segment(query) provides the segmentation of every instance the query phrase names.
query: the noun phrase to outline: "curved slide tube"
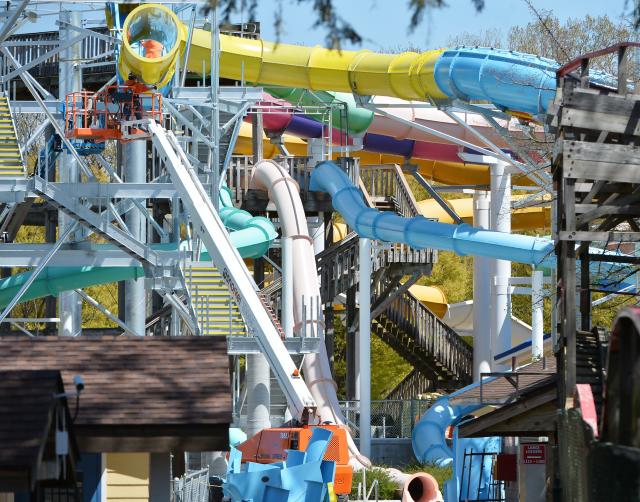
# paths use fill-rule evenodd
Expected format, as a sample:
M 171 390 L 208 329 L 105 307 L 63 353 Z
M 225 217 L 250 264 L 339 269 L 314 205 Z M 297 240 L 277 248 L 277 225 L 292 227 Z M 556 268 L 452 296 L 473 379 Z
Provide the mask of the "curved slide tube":
M 413 158 L 428 160 L 462 163 L 458 154 L 463 150 L 457 145 L 423 141 L 417 141 L 413 139 L 399 139 L 391 135 L 378 134 L 371 132 L 364 132 L 361 139 L 363 150 L 375 153 L 397 155 L 407 159 Z M 263 116 L 263 126 L 266 131 L 277 134 L 287 133 L 304 138 L 322 138 L 326 126 L 312 117 L 293 113 L 289 111 L 271 112 Z M 339 145 L 344 143 L 353 144 L 352 137 L 347 137 L 338 128 L 333 128 L 331 132 L 333 143 Z M 266 104 L 278 106 L 278 102 L 273 102 L 267 99 Z M 248 121 L 252 117 L 247 117 Z
M 21 298 L 21 302 L 49 296 L 55 296 L 65 291 L 126 280 L 132 280 L 144 277 L 143 267 L 97 267 L 93 266 L 77 267 L 59 267 L 51 266 L 45 268 Z M 277 235 L 275 228 L 266 217 L 253 217 L 250 213 L 233 207 L 228 189 L 224 187 L 220 192 L 221 206 L 219 214 L 226 227 L 232 230 L 230 234 L 231 241 L 243 258 L 256 258 L 264 255 Z M 0 280 L 0 308 L 7 305 L 31 275 L 32 271 L 28 271 Z M 156 249 L 170 250 L 187 244 L 184 242 L 180 244 L 158 244 L 151 246 Z M 210 261 L 206 251 L 200 255 L 201 261 Z M 109 245 L 93 245 L 103 247 L 113 247 Z
M 440 49 L 418 53 L 382 54 L 364 50 L 358 51 L 332 50 L 321 47 L 308 47 L 221 35 L 220 75 L 224 78 L 252 82 L 256 84 L 355 93 L 364 96 L 386 96 L 419 101 L 453 99 L 488 101 L 499 107 L 523 114 L 536 115 L 545 113 L 549 102 L 555 95 L 555 71 L 559 66 L 557 62 L 531 55 L 495 49 L 477 48 Z M 169 8 L 157 4 L 144 4 L 133 10 L 127 17 L 123 27 L 123 45 L 118 67 L 121 77 L 125 78 L 130 70 L 138 73 L 145 82 L 163 87 L 170 82 L 187 41 L 188 29 Z M 210 71 L 211 33 L 200 29 L 194 29 L 187 69 L 197 73 Z M 149 39 L 159 42 L 163 45 L 162 57 L 148 58 L 140 55 L 137 43 Z M 610 77 L 592 72 L 592 79 L 607 84 L 612 84 Z
M 448 162 L 411 158 L 410 162 L 416 165 L 419 171 L 426 179 L 450 185 L 472 184 L 477 185 L 488 185 L 490 181 L 488 165 L 464 164 L 457 162 Z M 398 155 L 393 155 L 362 151 L 353 151 L 350 156 L 359 158 L 361 165 L 369 165 L 392 164 L 404 165 L 406 161 L 405 157 Z M 249 155 L 253 154 L 251 126 L 247 123 L 242 123 L 234 149 L 234 153 L 240 155 Z M 285 146 L 292 155 L 301 156 L 307 156 L 307 143 L 298 137 L 286 134 L 282 138 Z M 263 134 L 263 150 L 265 158 L 271 158 L 281 155 L 276 145 L 270 142 L 267 136 Z M 526 177 L 517 175 L 517 183 L 526 182 Z M 343 154 L 335 153 L 335 158 Z M 516 175 L 513 182 L 516 183 Z
M 274 202 L 281 224 L 283 237 L 292 238 L 293 270 L 294 324 L 304 332 L 303 336 L 314 336 L 314 333 L 324 333 L 322 321 L 313 315 L 314 302 L 320 301 L 320 292 L 312 240 L 309 235 L 306 217 L 299 192 L 299 187 L 285 168 L 270 160 L 263 160 L 254 167 L 251 182 L 251 187 L 267 191 L 270 199 Z M 305 380 L 316 403 L 318 413 L 322 421 L 330 421 L 340 425 L 345 425 L 345 420 L 341 413 L 336 391 L 336 385 L 332 376 L 325 345 L 321 342 L 319 352 L 305 355 L 303 367 Z M 366 467 L 370 464 L 368 460 L 361 456 L 350 435 L 347 434 L 350 450 L 354 458 Z M 310 306 L 311 315 L 304 315 L 302 309 Z M 300 324 L 306 319 L 306 324 L 300 328 Z
M 500 451 L 500 439 L 492 437 L 485 438 L 457 439 L 457 430 L 453 436 L 453 440 L 448 440 L 447 435 L 451 436 L 449 428 L 454 427 L 466 417 L 483 406 L 478 404 L 451 404 L 450 399 L 462 393 L 477 387 L 481 384 L 476 382 L 453 393 L 437 399 L 415 426 L 412 433 L 412 446 L 415 457 L 419 462 L 437 465 L 443 467 L 453 465 L 453 478 L 445 483 L 444 492 L 446 502 L 452 502 L 472 497 L 472 494 L 464 492 L 469 486 L 473 487 L 474 495 L 477 487 L 481 497 L 487 496 L 490 488 L 487 481 L 491 478 L 491 464 L 488 460 L 481 464 L 475 462 L 469 474 L 468 465 L 464 472 L 465 482 L 461 487 L 461 480 L 463 476 L 461 459 L 465 450 L 472 449 L 476 452 L 483 451 Z
M 301 89 L 271 88 L 267 86 L 266 92 L 295 106 L 303 106 L 334 105 L 331 119 L 332 127 L 353 135 L 360 135 L 366 132 L 387 136 L 400 140 L 412 140 L 429 144 L 434 149 L 434 143 L 440 145 L 447 144 L 451 146 L 456 144 L 422 130 L 403 125 L 391 117 L 378 114 L 369 109 L 358 106 L 353 94 L 328 91 L 309 91 Z M 397 98 L 385 97 L 373 97 L 372 104 L 385 104 L 385 111 L 393 116 L 435 129 L 437 131 L 480 146 L 486 146 L 480 139 L 445 113 L 437 108 L 425 108 L 421 102 L 415 102 L 413 107 L 407 107 L 408 102 Z M 480 133 L 499 147 L 509 149 L 510 145 L 481 114 L 469 112 L 453 112 L 455 116 L 469 127 Z M 513 121 L 495 119 L 498 123 L 516 137 L 523 136 L 522 131 Z M 544 129 L 540 126 L 534 126 L 531 131 L 541 140 L 545 139 Z M 310 117 L 321 122 L 326 122 L 326 116 L 310 113 Z
M 472 255 L 532 264 L 539 264 L 553 252 L 554 246 L 552 241 L 533 237 L 478 229 L 466 224 L 454 225 L 430 221 L 423 217 L 405 218 L 390 212 L 383 212 L 367 207 L 360 190 L 354 186 L 346 174 L 334 162 L 320 162 L 311 174 L 310 190 L 327 192 L 331 196 L 334 209 L 340 213 L 348 224 L 361 236 L 388 242 L 401 242 L 416 248 L 431 248 L 453 251 L 460 255 Z

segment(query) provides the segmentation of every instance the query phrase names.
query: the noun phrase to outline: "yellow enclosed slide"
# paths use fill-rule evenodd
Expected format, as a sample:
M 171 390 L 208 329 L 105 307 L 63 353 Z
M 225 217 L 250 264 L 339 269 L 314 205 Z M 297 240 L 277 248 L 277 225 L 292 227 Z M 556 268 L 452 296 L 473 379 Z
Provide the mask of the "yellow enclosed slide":
M 256 83 L 319 90 L 355 92 L 361 95 L 386 95 L 406 100 L 445 99 L 445 95 L 436 84 L 433 73 L 435 63 L 443 50 L 434 50 L 421 53 L 379 54 L 367 50 L 355 51 L 339 51 L 316 47 L 308 47 L 220 35 L 220 73 L 221 77 Z M 188 29 L 171 10 L 164 6 L 155 4 L 144 4 L 133 10 L 124 22 L 122 54 L 119 60 L 120 75 L 125 79 L 130 71 L 138 74 L 147 84 L 154 84 L 161 88 L 168 84 L 186 45 Z M 211 57 L 211 33 L 200 29 L 194 29 L 187 68 L 196 73 L 209 72 Z M 162 43 L 162 57 L 146 58 L 140 43 L 149 39 Z

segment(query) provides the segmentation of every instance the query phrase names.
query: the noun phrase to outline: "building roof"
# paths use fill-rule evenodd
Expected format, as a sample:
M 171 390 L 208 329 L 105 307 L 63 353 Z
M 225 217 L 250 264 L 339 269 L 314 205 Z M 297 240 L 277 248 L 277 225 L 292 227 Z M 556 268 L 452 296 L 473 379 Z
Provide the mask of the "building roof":
M 514 372 L 504 373 L 487 380 L 482 384 L 450 398 L 451 404 L 507 404 L 514 401 L 521 395 L 543 386 L 556 379 L 556 361 L 554 357 L 548 357 L 536 362 L 520 367 Z
M 31 490 L 39 465 L 42 460 L 54 421 L 56 405 L 60 404 L 64 405 L 64 400 L 57 402 L 54 395 L 65 392 L 59 370 L 15 370 L 13 371 L 0 371 L 0 446 L 0 491 L 18 489 Z
M 73 376 L 82 375 L 85 386 L 80 399 L 80 408 L 74 427 L 81 451 L 170 451 L 180 449 L 200 451 L 225 449 L 228 443 L 227 431 L 231 418 L 231 397 L 226 339 L 219 337 L 80 337 L 76 338 L 0 336 L 0 370 L 33 369 L 47 369 L 60 370 L 66 389 L 74 389 Z
M 557 387 L 555 381 L 549 380 L 542 385 L 525 391 L 516 400 L 478 417 L 459 424 L 458 437 L 516 436 L 545 436 L 555 431 L 557 410 Z

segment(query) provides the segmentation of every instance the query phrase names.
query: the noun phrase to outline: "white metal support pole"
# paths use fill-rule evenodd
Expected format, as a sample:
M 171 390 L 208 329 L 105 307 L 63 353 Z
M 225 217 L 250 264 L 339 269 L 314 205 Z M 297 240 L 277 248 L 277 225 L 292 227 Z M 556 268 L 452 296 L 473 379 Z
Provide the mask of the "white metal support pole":
M 294 311 L 293 296 L 293 242 L 291 237 L 282 236 L 281 240 L 282 262 L 282 292 L 281 309 L 282 325 L 286 337 L 293 337 L 294 318 L 293 311 Z
M 132 279 L 125 282 L 125 300 L 124 304 L 125 310 L 124 320 L 127 325 L 137 336 L 145 336 L 146 303 L 145 278 Z M 123 145 L 124 171 L 124 178 L 126 182 L 137 183 L 146 183 L 147 140 L 137 140 Z M 138 207 L 134 207 L 125 217 L 127 226 L 133 237 L 142 242 L 146 242 L 147 232 L 147 220 Z M 140 201 L 142 206 L 146 208 L 145 201 Z
M 493 358 L 498 354 L 505 352 L 511 348 L 511 307 L 509 281 L 511 274 L 511 262 L 506 260 L 493 260 L 492 287 L 491 301 L 493 302 L 492 311 L 492 368 L 497 369 Z M 491 230 L 510 233 L 511 229 L 511 175 L 508 169 L 508 163 L 501 161 L 494 161 L 490 166 L 491 200 Z
M 211 160 L 209 165 L 211 172 L 211 194 L 213 206 L 217 210 L 219 206 L 218 188 L 220 185 L 219 181 L 220 171 L 220 154 L 219 156 L 220 140 L 219 107 L 219 60 L 220 52 L 218 16 L 218 6 L 212 9 L 211 45 L 212 49 L 210 62 L 211 68 L 211 101 L 212 105 L 211 116 L 211 127 L 213 135 L 213 144 L 211 150 Z
M 473 381 L 479 381 L 481 374 L 490 372 L 492 364 L 491 315 L 491 307 L 490 296 L 491 292 L 490 265 L 491 259 L 475 256 L 473 263 L 473 325 L 474 333 L 473 356 Z M 474 227 L 488 229 L 490 222 L 490 194 L 486 191 L 476 190 L 473 197 L 473 223 Z
M 82 90 L 82 70 L 76 64 L 81 62 L 81 42 L 73 45 L 60 55 L 59 70 L 59 99 L 64 103 L 66 94 Z M 80 334 L 82 326 L 82 298 L 74 291 L 68 291 L 60 294 L 58 298 L 59 318 L 59 336 L 75 336 Z M 63 151 L 59 157 L 59 178 L 60 182 L 75 183 L 80 182 L 77 162 L 71 154 Z M 66 27 L 65 23 L 69 23 L 74 26 L 81 26 L 80 12 L 71 12 L 62 10 L 60 14 L 61 25 L 60 30 L 60 39 L 62 44 L 74 36 L 73 32 Z M 73 218 L 59 211 L 58 216 L 58 234 L 61 235 L 74 222 Z M 73 240 L 72 234 L 69 240 Z
M 247 428 L 246 433 L 250 437 L 263 429 L 271 426 L 270 419 L 270 408 L 271 402 L 270 397 L 270 367 L 264 354 L 248 354 L 246 359 L 247 363 L 246 379 L 247 383 Z M 258 110 L 253 116 L 252 128 L 253 156 L 254 166 L 263 159 L 263 144 L 262 140 L 263 128 L 262 113 Z M 283 305 L 283 313 L 281 321 L 285 323 L 288 315 L 287 307 L 291 316 L 289 332 L 285 328 L 285 336 L 289 336 L 289 333 L 293 334 L 293 277 L 289 276 L 288 286 L 290 290 L 285 293 L 291 296 L 288 307 Z M 287 259 L 293 260 L 291 239 L 283 238 L 283 247 L 287 245 L 284 240 L 290 240 L 290 247 Z M 283 274 L 283 303 L 285 292 L 284 288 L 286 279 Z M 290 265 L 292 275 L 293 264 Z M 283 249 L 283 259 L 286 250 Z
M 270 370 L 269 365 L 265 356 L 261 354 L 249 354 L 247 357 L 247 421 L 246 432 L 249 438 L 262 430 L 271 426 L 270 419 Z
M 544 340 L 543 327 L 543 302 L 544 298 L 543 291 L 543 271 L 534 269 L 532 275 L 532 321 L 531 326 L 532 340 L 532 361 L 537 361 L 543 357 L 543 344 Z
M 358 364 L 356 378 L 356 387 L 359 391 L 360 413 L 359 431 L 360 435 L 360 451 L 364 456 L 369 457 L 371 453 L 371 362 L 370 346 L 371 326 L 371 307 L 370 303 L 372 266 L 371 261 L 371 240 L 366 238 L 359 238 L 359 331 L 357 339 L 357 358 Z

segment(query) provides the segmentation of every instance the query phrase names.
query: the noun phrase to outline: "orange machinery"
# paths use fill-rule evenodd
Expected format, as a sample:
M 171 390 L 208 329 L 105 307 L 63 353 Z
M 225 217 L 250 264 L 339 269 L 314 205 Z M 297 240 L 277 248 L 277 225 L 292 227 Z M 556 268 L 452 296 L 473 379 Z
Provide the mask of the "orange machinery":
M 70 93 L 66 96 L 65 109 L 65 134 L 67 138 L 96 142 L 102 142 L 108 140 L 117 140 L 123 142 L 131 141 L 148 136 L 146 132 L 132 125 L 127 124 L 127 121 L 138 121 L 146 119 L 151 119 L 160 122 L 162 115 L 162 95 L 158 93 L 139 93 L 127 86 L 110 86 L 99 92 L 80 91 Z
M 352 484 L 353 470 L 349 462 L 349 455 L 346 430 L 342 426 L 332 425 L 303 425 L 299 427 L 269 428 L 261 431 L 237 447 L 242 453 L 242 461 L 267 464 L 284 461 L 286 457 L 286 450 L 306 450 L 310 438 L 315 427 L 319 427 L 330 430 L 333 434 L 323 460 L 336 461 L 336 470 L 334 484 L 334 491 L 336 495 L 347 495 L 351 492 Z

